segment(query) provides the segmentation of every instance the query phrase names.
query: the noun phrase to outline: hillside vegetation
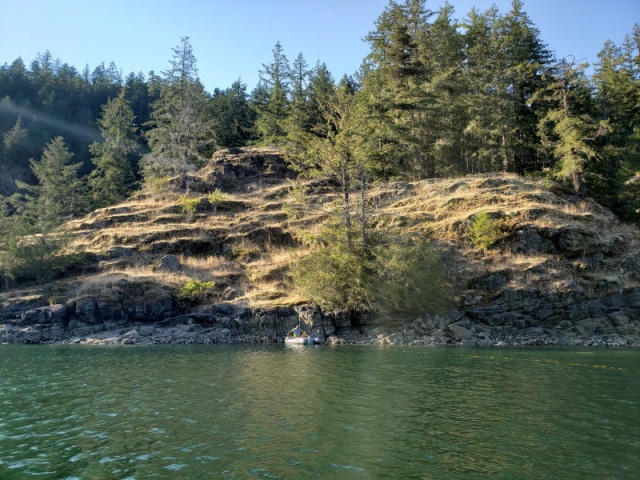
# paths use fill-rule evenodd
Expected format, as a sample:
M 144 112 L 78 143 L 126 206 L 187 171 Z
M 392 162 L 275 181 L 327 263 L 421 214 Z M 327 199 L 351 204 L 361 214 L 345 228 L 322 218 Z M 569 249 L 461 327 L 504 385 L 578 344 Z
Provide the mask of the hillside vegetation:
M 290 267 L 310 250 L 309 234 L 321 228 L 336 194 L 329 180 L 315 180 L 296 183 L 277 149 L 227 149 L 216 153 L 207 166 L 187 179 L 187 190 L 180 189 L 178 178 L 152 191 L 149 187 L 116 206 L 101 209 L 65 225 L 73 240 L 71 247 L 86 252 L 80 274 L 30 289 L 3 293 L 0 339 L 35 342 L 90 338 L 108 330 L 112 340 L 133 329 L 137 339 L 142 325 L 192 324 L 216 328 L 216 342 L 269 337 L 274 339 L 293 325 L 309 301 L 291 286 Z M 372 185 L 366 197 L 371 229 L 399 235 L 414 234 L 430 238 L 442 256 L 452 305 L 445 316 L 421 311 L 408 318 L 388 318 L 377 314 L 357 318 L 347 315 L 315 316 L 325 334 L 354 339 L 364 337 L 384 343 L 454 343 L 496 344 L 509 335 L 549 339 L 602 336 L 621 344 L 638 333 L 640 302 L 640 233 L 594 202 L 561 190 L 556 184 L 512 175 L 487 174 L 410 183 L 395 182 Z M 307 207 L 301 210 L 295 192 L 304 185 Z

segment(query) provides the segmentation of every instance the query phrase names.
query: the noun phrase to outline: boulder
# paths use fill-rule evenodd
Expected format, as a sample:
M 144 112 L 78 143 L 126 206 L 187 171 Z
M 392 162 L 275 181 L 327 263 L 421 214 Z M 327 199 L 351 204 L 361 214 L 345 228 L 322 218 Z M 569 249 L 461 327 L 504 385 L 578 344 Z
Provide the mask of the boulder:
M 460 321 L 447 326 L 448 331 L 452 334 L 454 338 L 459 339 L 464 341 L 469 340 L 473 337 L 473 331 L 466 327 L 462 325 Z
M 174 255 L 164 255 L 160 260 L 158 267 L 160 270 L 168 272 L 174 272 L 179 271 L 181 267 L 180 260 Z

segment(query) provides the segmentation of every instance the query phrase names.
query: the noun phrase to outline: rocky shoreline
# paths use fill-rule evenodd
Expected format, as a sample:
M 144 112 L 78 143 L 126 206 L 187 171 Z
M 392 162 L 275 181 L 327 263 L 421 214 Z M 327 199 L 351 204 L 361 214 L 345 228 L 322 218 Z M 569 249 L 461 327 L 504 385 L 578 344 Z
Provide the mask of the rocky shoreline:
M 637 320 L 640 308 L 640 288 L 621 292 L 618 296 L 572 304 L 568 297 L 554 304 L 547 302 L 549 308 L 543 309 L 535 302 L 524 303 L 521 296 L 518 310 L 509 311 L 507 307 L 515 305 L 513 294 L 510 302 L 497 301 L 489 305 L 438 315 L 403 320 L 384 318 L 351 318 L 346 315 L 324 315 L 303 307 L 276 307 L 269 309 L 248 309 L 229 302 L 203 307 L 187 313 L 180 312 L 180 307 L 169 297 L 157 299 L 147 305 L 143 300 L 127 308 L 106 303 L 94 297 L 84 297 L 63 304 L 43 305 L 44 296 L 33 296 L 5 304 L 0 312 L 0 344 L 137 345 L 198 344 L 265 344 L 282 342 L 288 330 L 302 319 L 313 326 L 313 334 L 324 338 L 327 344 L 446 346 L 508 347 L 529 346 L 636 347 L 640 347 L 640 324 Z

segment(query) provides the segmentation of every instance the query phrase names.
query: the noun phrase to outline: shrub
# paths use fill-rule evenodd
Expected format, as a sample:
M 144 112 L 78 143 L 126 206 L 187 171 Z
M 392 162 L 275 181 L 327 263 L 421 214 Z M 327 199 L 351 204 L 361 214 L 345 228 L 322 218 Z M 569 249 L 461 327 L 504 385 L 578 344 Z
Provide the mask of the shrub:
M 415 242 L 410 240 L 401 239 L 400 241 L 387 246 L 379 247 L 376 253 L 377 269 L 376 295 L 378 300 L 378 308 L 387 313 L 439 313 L 447 309 L 450 300 L 447 292 L 446 277 L 440 254 L 431 246 L 430 242 L 421 239 Z
M 371 310 L 374 304 L 371 263 L 363 251 L 355 249 L 348 250 L 341 244 L 337 244 L 330 247 L 317 249 L 294 264 L 291 273 L 295 287 L 307 298 L 326 312 L 351 311 L 364 311 Z
M 160 193 L 166 190 L 169 185 L 170 185 L 171 179 L 170 177 L 153 177 L 145 179 L 145 184 L 151 193 Z
M 81 252 L 66 252 L 65 248 L 69 242 L 68 238 L 63 235 L 38 235 L 9 238 L 5 238 L 5 243 L 0 254 L 0 274 L 6 277 L 6 283 L 10 279 L 18 283 L 25 281 L 34 281 L 39 284 L 64 276 L 71 270 L 81 268 L 86 260 L 85 255 Z
M 189 197 L 185 195 L 181 195 L 177 201 L 177 205 L 181 206 L 184 213 L 188 215 L 189 220 L 193 220 L 195 213 L 200 202 L 200 198 L 194 197 Z
M 202 282 L 196 279 L 189 279 L 183 286 L 180 291 L 180 297 L 187 299 L 195 299 L 206 295 L 210 293 L 214 290 L 215 286 L 215 282 Z
M 228 195 L 220 190 L 216 189 L 208 195 L 207 198 L 212 207 L 214 212 L 216 212 L 217 208 L 220 204 L 228 199 Z
M 487 250 L 492 247 L 502 238 L 501 223 L 499 220 L 495 219 L 487 212 L 482 212 L 474 217 L 469 224 L 468 228 L 470 239 L 475 246 L 483 250 Z

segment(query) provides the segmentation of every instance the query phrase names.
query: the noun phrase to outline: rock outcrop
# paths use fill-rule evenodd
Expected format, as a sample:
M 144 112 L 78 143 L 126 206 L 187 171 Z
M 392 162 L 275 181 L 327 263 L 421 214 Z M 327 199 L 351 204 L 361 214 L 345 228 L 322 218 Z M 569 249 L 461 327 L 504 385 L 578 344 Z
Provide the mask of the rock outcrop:
M 372 229 L 429 236 L 442 255 L 450 286 L 452 309 L 445 316 L 418 312 L 413 317 L 393 318 L 321 314 L 305 307 L 305 302 L 290 289 L 289 267 L 298 254 L 299 239 L 325 219 L 337 187 L 329 180 L 315 180 L 299 186 L 287 182 L 293 175 L 276 149 L 236 149 L 217 152 L 208 166 L 188 179 L 186 192 L 173 185 L 168 191 L 139 193 L 121 205 L 103 208 L 67 226 L 87 255 L 86 275 L 25 291 L 16 290 L 0 295 L 0 343 L 201 343 L 278 341 L 300 318 L 332 342 L 437 345 L 640 345 L 640 231 L 621 222 L 609 211 L 590 200 L 549 191 L 542 182 L 511 175 L 483 175 L 411 183 L 395 182 L 371 188 L 366 201 Z M 489 214 L 497 233 L 490 247 L 474 245 L 470 230 L 475 218 L 482 213 Z M 181 298 L 180 287 L 193 278 L 214 287 L 191 298 Z M 290 198 L 301 193 L 314 208 L 302 214 Z M 195 212 L 186 213 L 179 200 L 187 194 L 197 202 Z M 217 197 L 207 196 L 218 188 Z

